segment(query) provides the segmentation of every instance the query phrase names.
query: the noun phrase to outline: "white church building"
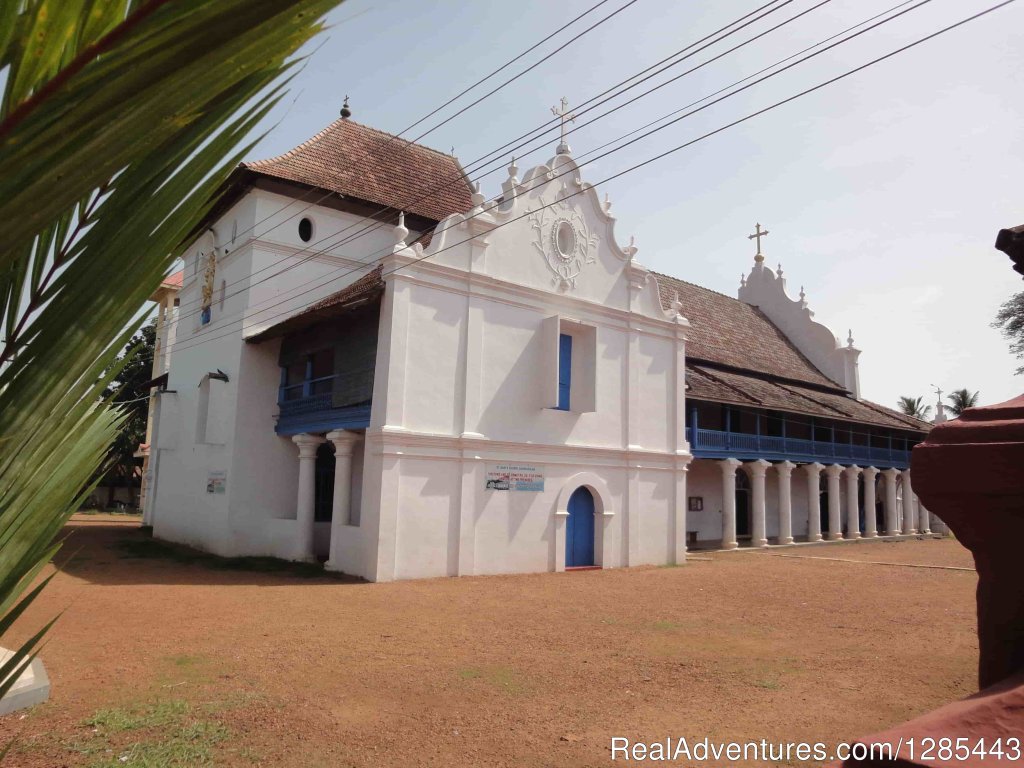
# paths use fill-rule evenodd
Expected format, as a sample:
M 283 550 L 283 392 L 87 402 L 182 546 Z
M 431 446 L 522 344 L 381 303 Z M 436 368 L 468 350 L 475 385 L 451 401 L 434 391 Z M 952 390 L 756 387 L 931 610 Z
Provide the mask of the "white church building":
M 932 519 L 912 494 L 908 453 L 930 426 L 859 397 L 858 350 L 815 320 L 803 297 L 790 298 L 783 274 L 764 265 L 758 226 L 755 262 L 735 298 L 648 270 L 616 236 L 610 207 L 583 178 L 564 140 L 549 163 L 519 172 L 514 160 L 496 198 L 473 189 L 456 159 L 343 118 L 281 157 L 239 165 L 184 255 L 184 274 L 162 285 L 151 426 L 145 472 L 144 519 L 156 536 L 226 556 L 259 555 L 325 563 L 326 568 L 375 580 L 683 563 L 688 549 L 758 547 L 804 541 L 927 533 Z

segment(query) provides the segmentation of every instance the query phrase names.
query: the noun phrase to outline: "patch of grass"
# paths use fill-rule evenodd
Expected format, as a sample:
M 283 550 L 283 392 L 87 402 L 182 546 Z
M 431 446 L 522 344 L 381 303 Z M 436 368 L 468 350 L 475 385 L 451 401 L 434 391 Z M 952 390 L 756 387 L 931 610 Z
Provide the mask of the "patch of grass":
M 189 712 L 189 706 L 186 702 L 178 700 L 168 700 L 155 703 L 146 707 L 115 708 L 98 710 L 92 717 L 83 722 L 86 725 L 94 727 L 105 733 L 115 733 L 154 727 L 164 727 L 179 720 Z
M 219 722 L 194 717 L 192 706 L 182 700 L 163 700 L 144 705 L 137 705 L 99 710 L 83 724 L 94 727 L 94 733 L 86 740 L 78 740 L 66 746 L 70 750 L 94 758 L 89 764 L 90 768 L 183 768 L 193 766 L 212 765 L 214 747 L 230 735 L 228 729 Z M 134 735 L 124 744 L 128 732 Z
M 189 768 L 196 766 L 212 765 L 213 748 L 228 736 L 228 730 L 220 724 L 206 721 L 199 721 L 184 726 L 169 734 L 167 738 L 154 741 L 142 741 L 134 743 L 122 750 L 114 750 L 114 755 L 107 755 L 91 763 L 89 768 Z
M 332 578 L 351 581 L 352 577 L 325 571 L 321 564 L 292 562 L 270 557 L 256 557 L 252 556 L 225 558 L 185 547 L 150 538 L 127 538 L 117 542 L 121 557 L 125 559 L 162 559 L 189 565 L 197 565 L 214 570 L 227 570 L 288 575 L 304 578 Z

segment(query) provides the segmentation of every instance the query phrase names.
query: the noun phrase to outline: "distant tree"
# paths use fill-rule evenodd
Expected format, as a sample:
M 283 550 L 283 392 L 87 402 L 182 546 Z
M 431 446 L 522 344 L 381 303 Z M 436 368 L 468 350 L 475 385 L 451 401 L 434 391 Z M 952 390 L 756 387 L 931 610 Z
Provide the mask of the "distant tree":
M 1024 360 L 1024 291 L 1016 294 L 1002 304 L 996 315 L 996 320 L 992 323 L 993 327 L 1000 329 L 1003 335 L 1010 343 L 1010 351 L 1019 359 Z M 1024 374 L 1024 364 L 1015 370 L 1018 375 Z
M 906 415 L 923 420 L 929 420 L 931 415 L 931 406 L 924 404 L 923 397 L 918 397 L 914 398 L 905 396 L 901 396 L 898 403 L 898 409 Z
M 151 379 L 155 340 L 155 327 L 152 323 L 143 327 L 127 344 L 109 370 L 124 366 L 103 392 L 103 398 L 110 398 L 113 403 L 122 405 L 122 411 L 126 416 L 123 426 L 108 451 L 100 484 L 107 487 L 107 507 L 113 506 L 116 487 L 132 487 L 137 466 L 135 454 L 140 444 L 145 441 L 150 390 L 142 385 Z
M 955 390 L 948 394 L 947 398 L 951 403 L 949 408 L 953 415 L 958 417 L 962 414 L 964 410 L 974 407 L 978 404 L 979 391 L 971 392 L 964 387 L 963 389 Z

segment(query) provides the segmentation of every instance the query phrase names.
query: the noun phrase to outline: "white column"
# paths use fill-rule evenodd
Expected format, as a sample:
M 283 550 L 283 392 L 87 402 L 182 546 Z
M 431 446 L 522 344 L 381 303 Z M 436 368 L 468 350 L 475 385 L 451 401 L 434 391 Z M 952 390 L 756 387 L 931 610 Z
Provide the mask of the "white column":
M 792 527 L 791 477 L 794 464 L 787 460 L 775 465 L 778 476 L 779 527 L 778 544 L 793 544 Z
M 863 470 L 864 478 L 864 493 L 863 500 L 865 519 L 865 530 L 863 535 L 867 538 L 873 538 L 877 536 L 876 506 L 876 493 L 875 484 L 878 471 L 876 467 L 868 467 Z
M 911 481 L 911 473 L 909 468 L 902 472 L 903 486 L 903 535 L 912 535 L 916 533 L 915 522 L 915 513 L 914 496 Z
M 722 472 L 723 484 L 722 491 L 723 495 L 722 544 L 722 549 L 733 549 L 737 548 L 736 533 L 736 480 L 735 473 L 741 462 L 735 459 L 729 458 L 718 462 Z
M 751 476 L 752 496 L 752 506 L 751 545 L 755 547 L 762 547 L 767 546 L 766 529 L 766 507 L 765 476 L 770 463 L 762 459 L 745 464 Z
M 314 540 L 315 469 L 317 449 L 325 441 L 324 437 L 303 433 L 291 437 L 299 450 L 299 468 L 296 525 L 296 538 L 293 559 L 303 561 L 315 561 Z
M 930 518 L 930 514 L 926 508 L 921 504 L 920 499 L 916 499 L 917 505 L 919 512 L 919 532 L 926 535 L 931 533 Z
M 858 502 L 859 498 L 858 491 L 858 480 L 861 470 L 860 466 L 852 465 L 844 471 L 846 478 L 847 520 L 847 530 L 846 539 L 860 539 L 860 531 Z
M 885 535 L 890 536 L 894 536 L 900 533 L 898 522 L 897 497 L 897 479 L 899 472 L 894 468 L 889 468 L 882 472 L 884 483 Z
M 840 478 L 843 468 L 837 464 L 832 464 L 825 469 L 828 487 L 828 514 L 829 530 L 825 538 L 831 541 L 837 540 L 842 538 L 840 483 Z
M 687 548 L 687 482 L 688 466 L 692 460 L 692 456 L 677 456 L 675 472 L 675 519 L 673 563 L 679 565 L 685 563 Z
M 822 535 L 820 521 L 820 474 L 824 467 L 821 463 L 812 463 L 803 466 L 807 479 L 808 511 L 808 542 L 822 541 Z
M 326 434 L 326 439 L 334 443 L 335 453 L 335 470 L 329 557 L 325 567 L 329 569 L 338 566 L 338 549 L 343 538 L 345 527 L 351 523 L 351 482 L 353 446 L 359 439 L 358 434 L 344 430 L 336 430 Z

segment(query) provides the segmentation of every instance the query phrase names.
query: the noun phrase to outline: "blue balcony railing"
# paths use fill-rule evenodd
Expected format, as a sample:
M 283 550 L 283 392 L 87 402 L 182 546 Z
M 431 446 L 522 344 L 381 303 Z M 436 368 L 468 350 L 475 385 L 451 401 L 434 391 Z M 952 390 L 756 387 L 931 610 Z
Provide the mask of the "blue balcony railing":
M 796 462 L 853 463 L 865 466 L 908 467 L 910 462 L 910 451 L 896 448 L 879 447 L 841 442 L 821 441 L 787 437 L 731 432 L 691 427 L 689 431 L 692 454 L 698 458 L 723 458 L 780 460 L 790 460 Z

